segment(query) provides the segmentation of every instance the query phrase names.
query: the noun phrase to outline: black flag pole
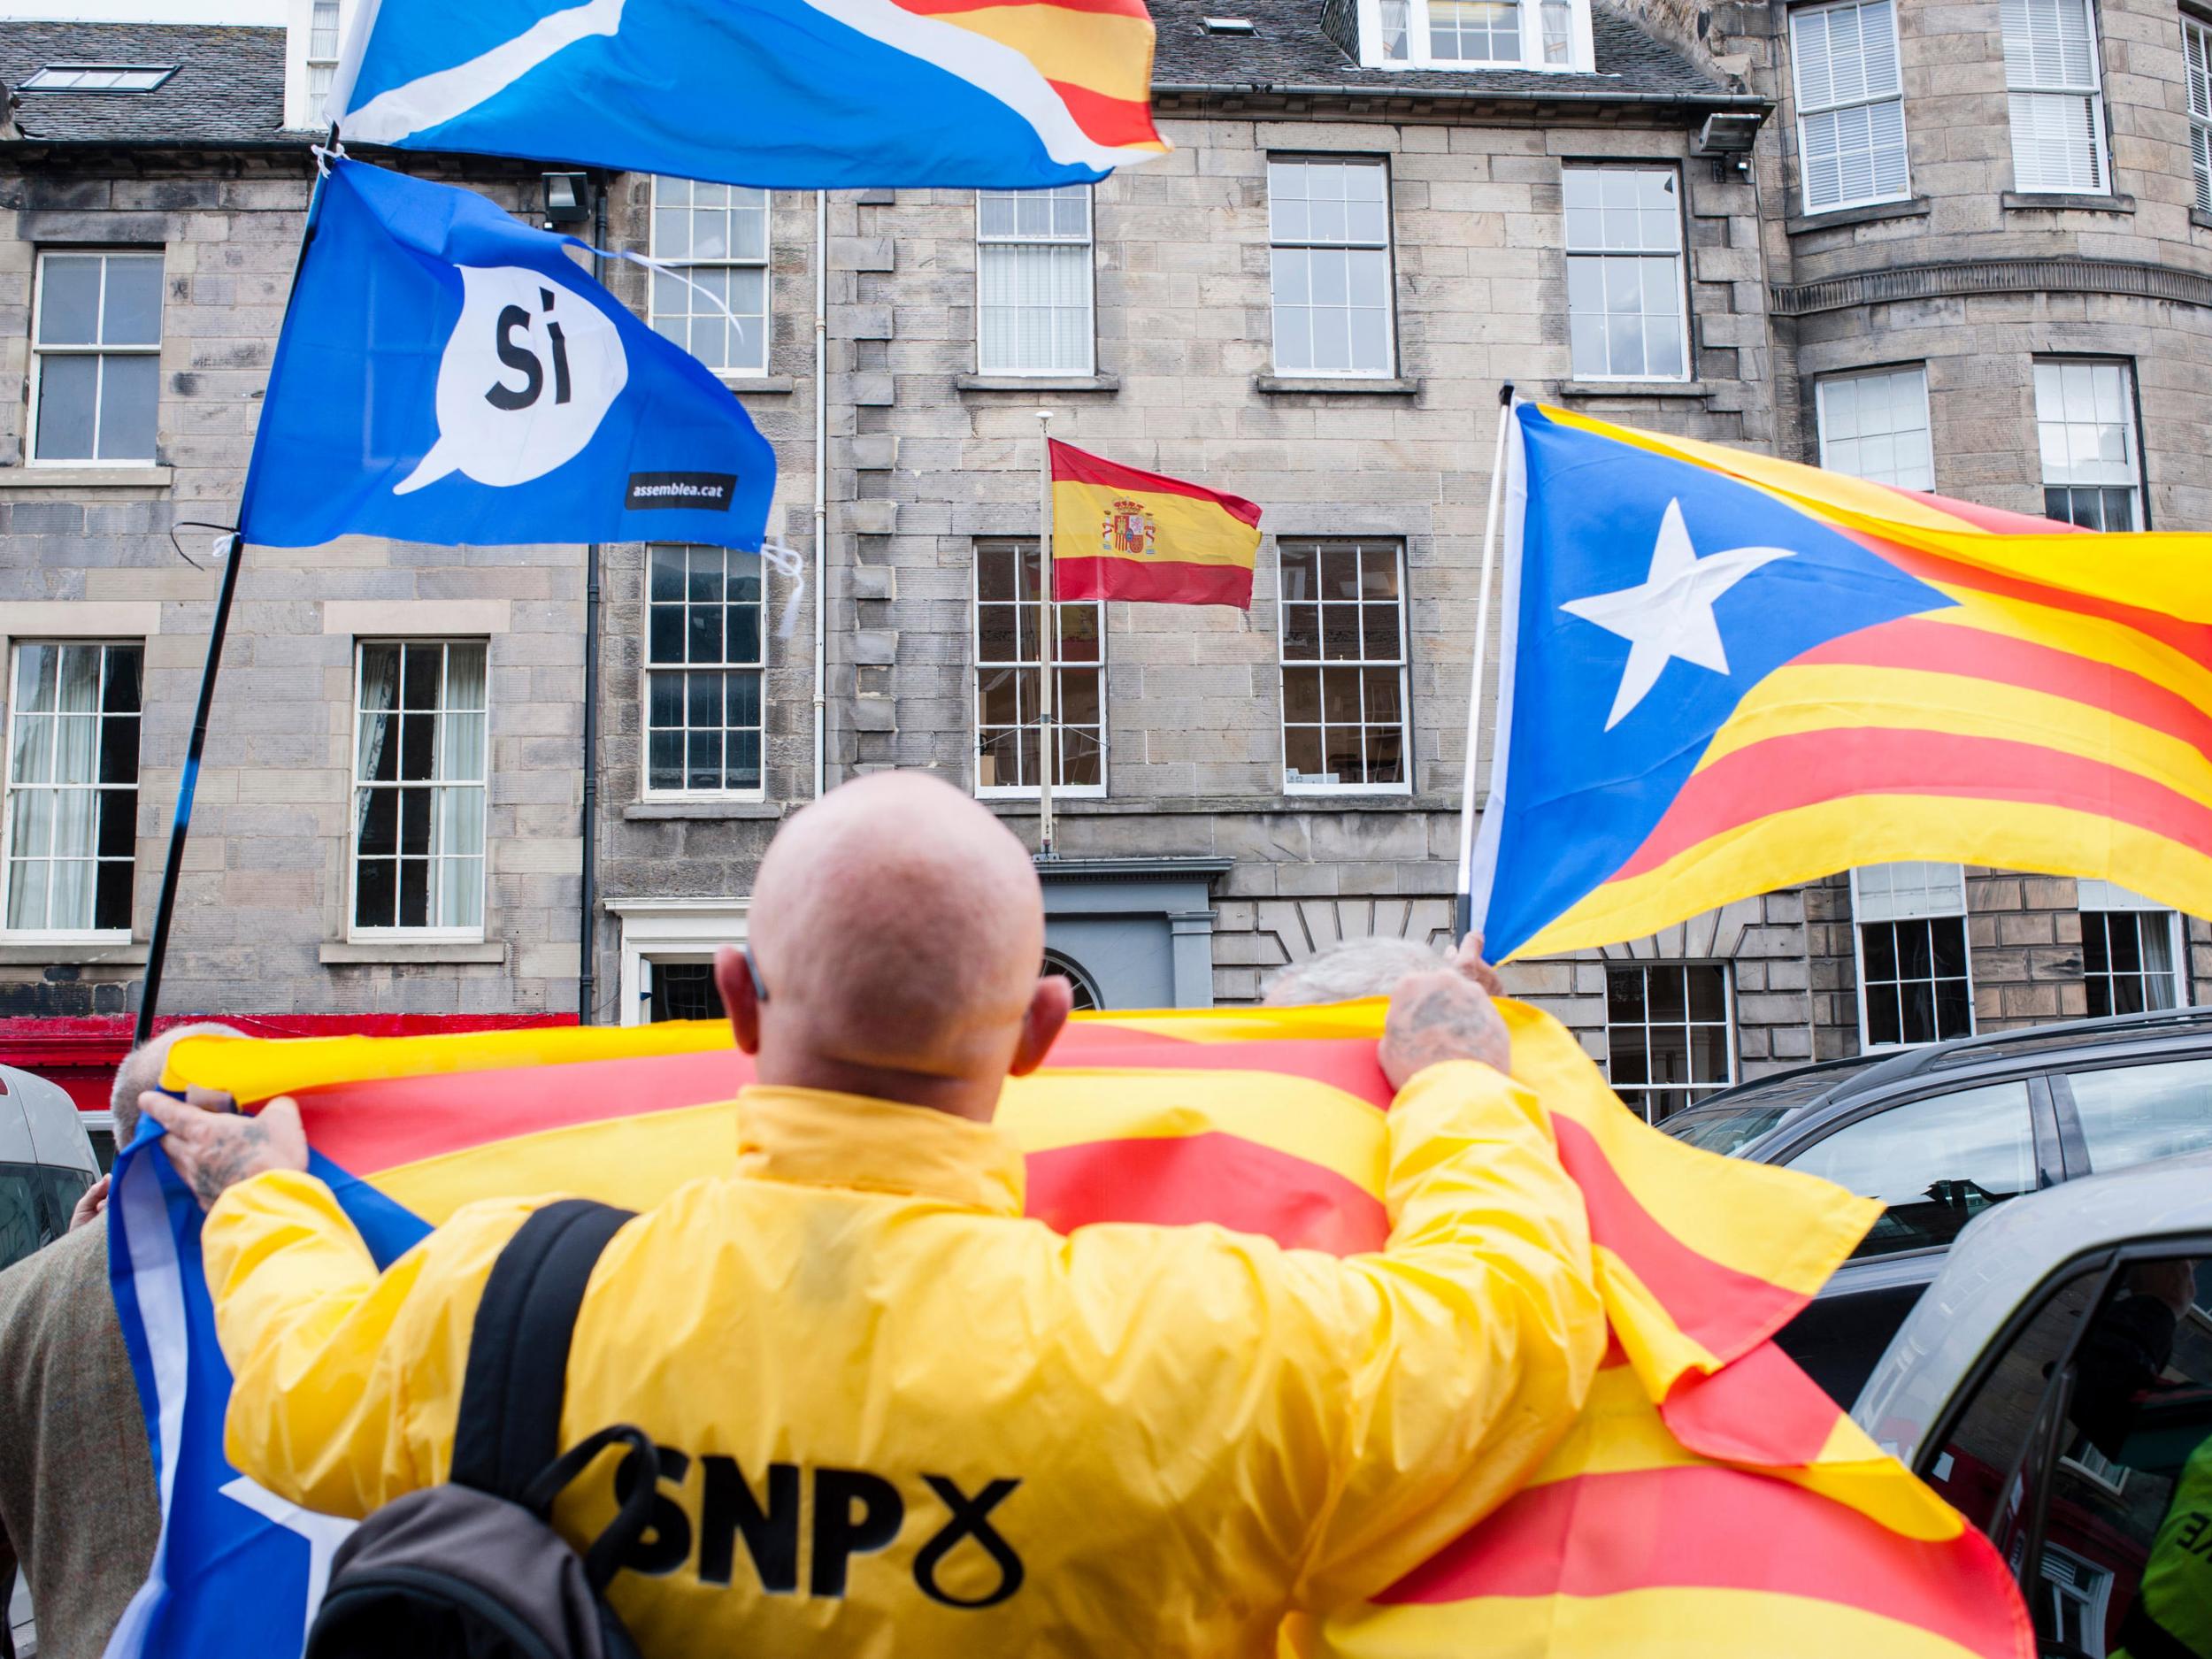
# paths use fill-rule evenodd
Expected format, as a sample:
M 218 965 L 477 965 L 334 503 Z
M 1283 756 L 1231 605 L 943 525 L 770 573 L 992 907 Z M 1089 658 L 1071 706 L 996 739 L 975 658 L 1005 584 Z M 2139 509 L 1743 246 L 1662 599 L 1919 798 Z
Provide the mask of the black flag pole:
M 242 531 L 232 531 L 216 602 L 195 712 L 180 779 L 161 887 L 157 900 L 133 1041 L 134 1048 L 151 1038 L 159 1008 L 159 995 L 198 779 L 230 614 L 243 560 L 245 543 Z M 325 151 L 335 151 L 340 132 L 333 122 L 325 145 L 316 147 L 317 176 L 311 196 L 286 303 L 285 321 L 288 323 L 292 303 L 296 296 L 300 270 L 313 239 L 318 209 L 321 201 Z

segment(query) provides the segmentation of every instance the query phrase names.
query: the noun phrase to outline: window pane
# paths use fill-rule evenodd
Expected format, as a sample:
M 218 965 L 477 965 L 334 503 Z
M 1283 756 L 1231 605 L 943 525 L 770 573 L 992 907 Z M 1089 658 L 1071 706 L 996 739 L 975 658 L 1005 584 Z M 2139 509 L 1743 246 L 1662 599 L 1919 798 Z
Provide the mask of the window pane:
M 1972 1217 L 1993 1205 L 2033 1188 L 2035 1166 L 2026 1084 L 2016 1080 L 1909 1102 L 1840 1129 L 1791 1160 L 1790 1167 L 1823 1177 L 1886 1204 L 1885 1213 L 1853 1255 L 1869 1256 L 1949 1243 Z
M 101 358 L 88 355 L 64 356 L 45 355 L 40 358 L 36 442 L 37 459 L 96 459 L 96 409 Z
M 98 343 L 102 260 L 100 256 L 50 254 L 42 260 L 38 343 L 42 345 L 66 344 L 87 345 Z
M 160 360 L 154 355 L 106 356 L 97 359 L 102 375 L 97 436 L 97 458 L 104 460 L 150 460 L 156 456 Z
M 160 342 L 163 262 L 161 256 L 107 256 L 105 292 L 102 319 L 101 342 L 111 345 L 153 345 Z
M 2079 1071 L 2070 1074 L 2069 1080 L 2093 1170 L 2104 1171 L 2212 1146 L 2212 1061 L 2194 1059 L 2163 1064 Z

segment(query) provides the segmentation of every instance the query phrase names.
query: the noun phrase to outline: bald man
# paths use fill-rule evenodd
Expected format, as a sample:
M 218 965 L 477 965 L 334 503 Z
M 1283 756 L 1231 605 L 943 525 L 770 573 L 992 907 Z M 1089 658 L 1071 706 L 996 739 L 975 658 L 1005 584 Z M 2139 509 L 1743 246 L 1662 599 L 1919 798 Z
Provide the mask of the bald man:
M 992 1118 L 1005 1079 L 1039 1066 L 1070 1010 L 1068 984 L 1036 972 L 1044 939 L 1040 887 L 1026 852 L 974 801 L 923 776 L 887 774 L 847 786 L 794 818 L 759 871 L 749 951 L 719 953 L 716 979 L 758 1080 L 739 1094 L 735 1168 L 707 1172 L 617 1234 L 590 1279 L 565 1376 L 564 1446 L 618 1421 L 639 1425 L 659 1446 L 655 1519 L 608 1593 L 649 1659 L 688 1655 L 1266 1655 L 1286 1613 L 1370 1595 L 1425 1559 L 1518 1487 L 1578 1410 L 1605 1342 L 1584 1214 L 1533 1101 L 1509 1080 L 1504 1027 L 1474 979 L 1440 964 L 1399 985 L 1379 1057 L 1400 1092 L 1390 1117 L 1387 1248 L 1342 1260 L 1210 1227 L 1090 1226 L 1065 1238 L 1022 1216 L 1022 1155 Z M 448 1476 L 472 1322 L 493 1261 L 541 1199 L 470 1205 L 380 1278 L 360 1240 L 305 1164 L 296 1112 L 283 1102 L 247 1120 L 152 1098 L 179 1168 L 211 1208 L 203 1242 L 221 1342 L 235 1374 L 227 1447 L 241 1471 L 311 1509 L 354 1517 Z M 629 1486 L 606 1460 L 556 1506 L 555 1525 L 582 1543 Z

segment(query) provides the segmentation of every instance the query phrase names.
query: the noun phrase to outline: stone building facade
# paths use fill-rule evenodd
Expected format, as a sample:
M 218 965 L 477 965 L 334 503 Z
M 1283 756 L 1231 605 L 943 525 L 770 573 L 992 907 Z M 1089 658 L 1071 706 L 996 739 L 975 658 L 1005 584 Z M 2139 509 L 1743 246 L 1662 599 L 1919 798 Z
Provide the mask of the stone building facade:
M 2170 0 L 2087 0 L 2107 146 L 2095 190 L 2011 190 L 2005 39 L 1992 5 L 1810 6 L 1267 0 L 1222 17 L 1160 4 L 1155 105 L 1172 154 L 1056 200 L 921 190 L 765 195 L 595 175 L 606 242 L 678 263 L 726 299 L 737 326 L 631 265 L 609 284 L 720 372 L 778 450 L 772 534 L 810 571 L 787 635 L 778 632 L 793 579 L 742 555 L 649 547 L 439 549 L 365 541 L 248 558 L 164 1001 L 276 1023 L 578 1017 L 607 1023 L 706 1010 L 705 956 L 742 930 L 754 870 L 778 822 L 824 786 L 880 767 L 926 767 L 976 791 L 1034 845 L 1034 556 L 1041 409 L 1056 439 L 1260 501 L 1266 531 L 1250 612 L 1122 604 L 1063 608 L 1066 754 L 1047 887 L 1052 960 L 1108 1005 L 1250 1000 L 1271 970 L 1349 936 L 1448 936 L 1481 540 L 1501 386 L 1607 418 L 1869 472 L 1922 456 L 1929 486 L 1974 501 L 2195 528 L 2209 517 L 2199 339 L 2212 317 L 2211 187 L 2193 180 L 2185 25 Z M 140 643 L 145 675 L 127 926 L 0 929 L 0 1062 L 104 1056 L 134 998 L 214 575 L 180 561 L 234 505 L 311 176 L 308 124 L 342 5 L 302 0 L 289 31 L 0 25 L 0 79 L 21 90 L 0 168 L 0 634 L 36 646 Z M 2212 976 L 2212 933 L 2136 910 L 2130 896 L 2039 878 L 1955 871 L 1878 872 L 1743 902 L 1649 940 L 1510 972 L 1630 1075 L 1648 1064 L 1655 1110 L 1709 1085 L 1962 1019 L 1984 1029 L 2134 1002 L 2192 1002 Z M 393 644 L 484 649 L 482 903 L 363 926 L 369 830 L 364 708 L 407 660 L 363 655 Z M 105 251 L 159 252 L 158 399 L 147 456 L 65 465 L 35 452 L 35 376 L 71 346 L 40 332 L 42 273 Z M 2039 384 L 2085 369 L 2087 465 L 2053 476 Z M 526 213 L 539 199 L 537 168 L 455 159 L 436 169 Z M 171 65 L 143 92 L 39 90 L 40 73 L 69 65 Z M 2097 408 L 2124 368 L 2135 482 L 2104 463 Z M 445 714 L 473 717 L 472 658 L 441 657 Z M 1839 104 L 1836 13 L 1873 47 Z M 1865 186 L 1843 201 L 1837 130 L 1853 119 Z M 587 633 L 598 638 L 595 749 L 584 754 Z M 1813 12 L 1828 79 L 1801 96 Z

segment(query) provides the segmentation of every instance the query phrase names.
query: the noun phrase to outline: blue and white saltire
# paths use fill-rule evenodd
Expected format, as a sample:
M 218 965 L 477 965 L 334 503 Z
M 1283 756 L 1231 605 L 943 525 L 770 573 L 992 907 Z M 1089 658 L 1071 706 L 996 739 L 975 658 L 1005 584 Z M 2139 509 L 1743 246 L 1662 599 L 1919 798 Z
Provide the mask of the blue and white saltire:
M 240 1474 L 224 1456 L 224 1425 L 232 1378 L 216 1338 L 212 1307 L 200 1257 L 201 1207 L 161 1151 L 161 1127 L 145 1119 L 137 1138 L 116 1159 L 108 1217 L 111 1283 L 144 1417 L 158 1490 L 162 1525 L 150 1573 L 110 1640 L 104 1659 L 295 1659 L 322 1594 L 333 1555 L 353 1524 L 300 1509 Z M 419 1218 L 318 1155 L 310 1169 L 327 1182 L 382 1268 L 429 1232 Z
M 734 397 L 697 358 L 644 325 L 571 257 L 583 243 L 524 226 L 480 195 L 337 157 L 320 184 L 312 224 L 276 354 L 242 496 L 241 526 L 247 542 L 273 547 L 315 546 L 353 533 L 444 545 L 648 541 L 760 548 L 775 480 L 774 454 Z
M 1153 157 L 1166 148 L 1140 117 L 1101 121 L 1097 104 L 1058 76 L 1086 47 L 1028 22 L 1001 39 L 898 0 L 365 0 L 332 88 L 328 109 L 347 141 L 403 148 L 541 158 L 771 188 L 1039 188 L 1097 180 L 1117 166 Z M 1117 81 L 1149 80 L 1150 30 Z

